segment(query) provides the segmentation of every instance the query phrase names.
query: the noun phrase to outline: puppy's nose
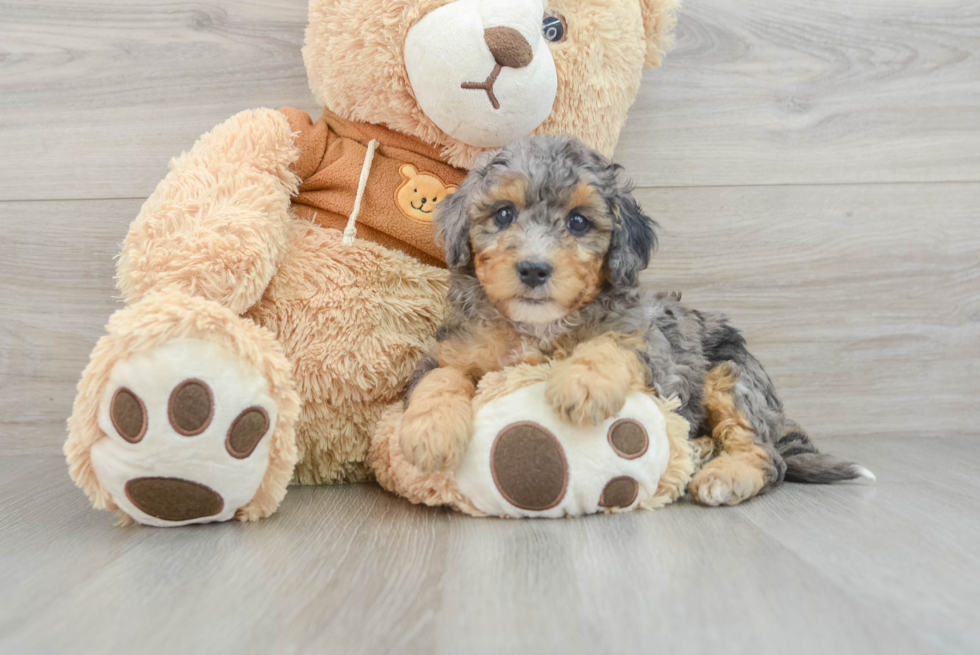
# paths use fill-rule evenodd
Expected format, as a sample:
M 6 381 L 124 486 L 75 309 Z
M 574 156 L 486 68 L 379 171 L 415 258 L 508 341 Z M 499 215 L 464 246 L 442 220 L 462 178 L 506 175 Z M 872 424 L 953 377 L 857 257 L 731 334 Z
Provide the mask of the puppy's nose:
M 515 29 L 503 25 L 486 29 L 484 35 L 485 40 L 496 62 L 503 67 L 520 68 L 528 66 L 533 59 L 533 51 L 530 45 L 523 35 Z
M 523 261 L 517 265 L 517 271 L 522 283 L 531 288 L 535 288 L 544 284 L 548 280 L 552 273 L 553 269 L 551 265 L 545 262 L 537 261 Z

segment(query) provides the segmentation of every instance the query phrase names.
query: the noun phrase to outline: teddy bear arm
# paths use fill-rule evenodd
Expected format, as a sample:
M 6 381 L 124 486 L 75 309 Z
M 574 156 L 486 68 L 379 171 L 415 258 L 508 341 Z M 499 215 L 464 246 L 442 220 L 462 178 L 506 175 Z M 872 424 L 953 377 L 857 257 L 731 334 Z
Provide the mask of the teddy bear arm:
M 218 302 L 239 314 L 259 300 L 289 247 L 290 238 L 290 200 L 301 182 L 291 168 L 300 155 L 286 115 L 269 108 L 240 112 L 201 137 L 189 151 L 171 161 L 170 172 L 146 201 L 126 236 L 117 268 L 117 284 L 126 302 L 133 304 L 150 292 L 170 288 Z

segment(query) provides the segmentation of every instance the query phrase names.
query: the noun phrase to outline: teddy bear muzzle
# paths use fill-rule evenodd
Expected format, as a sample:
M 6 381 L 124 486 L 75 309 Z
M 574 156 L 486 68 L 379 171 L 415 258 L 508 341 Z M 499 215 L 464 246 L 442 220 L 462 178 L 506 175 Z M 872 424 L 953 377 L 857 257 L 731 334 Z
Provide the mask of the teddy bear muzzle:
M 557 91 L 557 74 L 554 61 L 542 32 L 545 5 L 539 0 L 458 0 L 428 13 L 408 32 L 404 54 L 409 80 L 420 107 L 438 127 L 454 138 L 475 147 L 497 147 L 529 134 L 550 116 Z

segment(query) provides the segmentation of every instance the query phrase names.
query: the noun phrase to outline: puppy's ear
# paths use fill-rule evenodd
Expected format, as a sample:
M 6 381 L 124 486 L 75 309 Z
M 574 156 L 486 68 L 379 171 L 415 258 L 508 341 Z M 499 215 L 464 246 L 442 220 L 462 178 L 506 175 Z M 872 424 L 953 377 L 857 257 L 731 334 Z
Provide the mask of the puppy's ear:
M 621 173 L 623 167 L 612 162 L 602 154 L 589 148 L 573 137 L 554 137 L 562 156 L 573 162 L 577 168 L 583 169 L 594 177 L 614 217 L 614 227 L 607 258 L 608 279 L 613 286 L 619 288 L 631 287 L 637 284 L 640 271 L 648 266 L 651 254 L 657 244 L 655 229 L 657 225 L 651 218 L 645 215 L 632 194 L 632 185 Z
M 445 252 L 447 265 L 451 270 L 464 267 L 470 262 L 471 254 L 469 242 L 468 192 L 473 185 L 464 180 L 454 192 L 447 196 L 436 208 L 434 220 L 436 228 L 436 240 L 443 245 Z
M 639 273 L 648 266 L 651 254 L 657 248 L 656 223 L 650 217 L 646 216 L 633 196 L 631 186 L 627 183 L 619 183 L 612 200 L 612 208 L 615 218 L 615 225 L 608 254 L 608 269 L 610 281 L 617 287 L 632 287 L 638 283 Z
M 465 268 L 471 261 L 471 252 L 469 241 L 469 219 L 467 211 L 469 203 L 469 197 L 488 171 L 499 151 L 486 151 L 479 156 L 470 172 L 457 188 L 444 199 L 436 208 L 434 218 L 437 242 L 442 244 L 445 251 L 447 264 L 450 269 Z

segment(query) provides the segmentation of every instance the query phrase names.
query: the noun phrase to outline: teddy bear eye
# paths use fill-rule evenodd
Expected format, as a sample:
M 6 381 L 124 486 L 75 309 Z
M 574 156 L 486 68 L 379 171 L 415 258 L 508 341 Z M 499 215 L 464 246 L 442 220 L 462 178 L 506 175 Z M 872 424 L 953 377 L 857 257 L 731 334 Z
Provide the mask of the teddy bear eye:
M 510 225 L 516 218 L 516 214 L 513 208 L 508 204 L 497 209 L 494 214 L 494 222 L 499 228 L 504 229 Z
M 549 12 L 544 16 L 543 23 L 543 34 L 545 39 L 553 43 L 559 43 L 565 41 L 566 29 L 566 24 L 565 19 L 559 12 Z

